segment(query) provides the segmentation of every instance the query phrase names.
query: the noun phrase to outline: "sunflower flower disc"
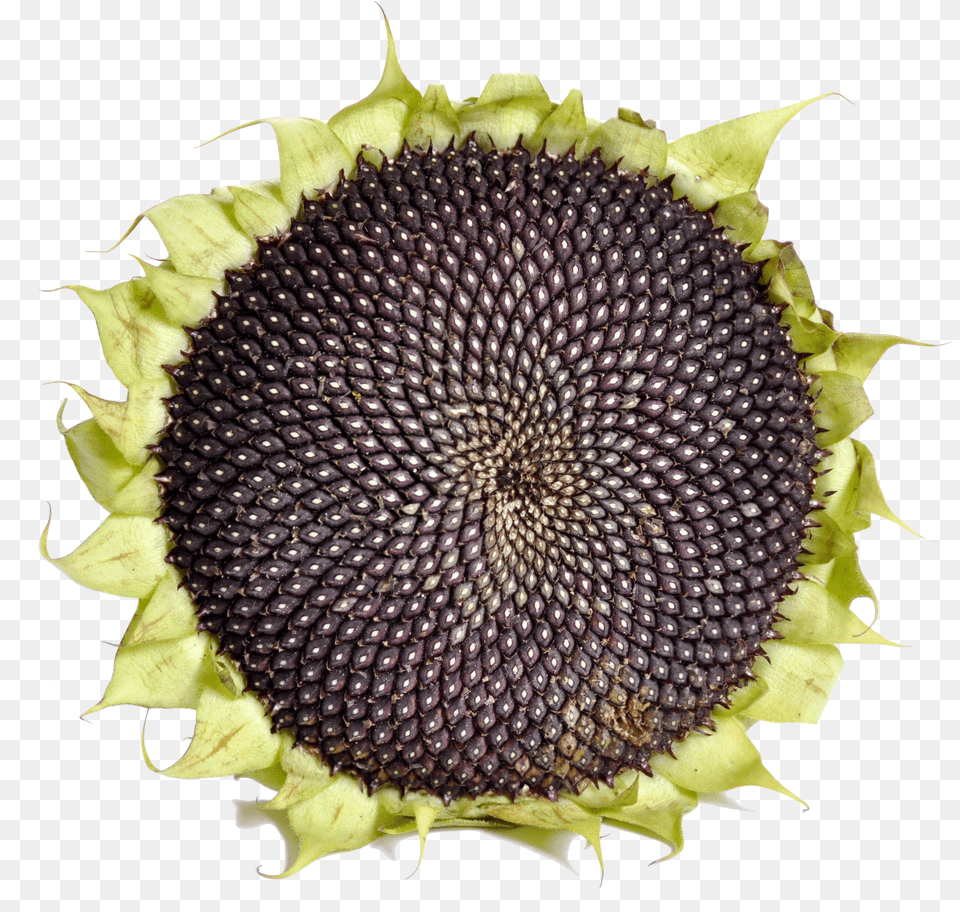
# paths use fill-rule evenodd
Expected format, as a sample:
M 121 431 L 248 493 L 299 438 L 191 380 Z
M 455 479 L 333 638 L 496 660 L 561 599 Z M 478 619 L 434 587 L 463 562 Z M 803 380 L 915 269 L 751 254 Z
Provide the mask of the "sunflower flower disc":
M 203 628 L 217 636 L 282 730 L 374 789 L 388 784 L 450 798 L 487 793 L 556 795 L 634 768 L 649 772 L 648 757 L 707 722 L 714 707 L 745 681 L 796 569 L 817 458 L 812 400 L 758 274 L 707 216 L 660 184 L 608 170 L 600 159 L 483 151 L 470 142 L 446 153 L 408 153 L 378 169 L 361 161 L 356 177 L 306 207 L 285 235 L 260 242 L 257 262 L 226 277 L 231 291 L 196 331 L 187 361 L 172 370 L 180 391 L 167 405 L 174 421 L 160 447 L 168 524 L 176 545 L 167 560 L 184 571 Z

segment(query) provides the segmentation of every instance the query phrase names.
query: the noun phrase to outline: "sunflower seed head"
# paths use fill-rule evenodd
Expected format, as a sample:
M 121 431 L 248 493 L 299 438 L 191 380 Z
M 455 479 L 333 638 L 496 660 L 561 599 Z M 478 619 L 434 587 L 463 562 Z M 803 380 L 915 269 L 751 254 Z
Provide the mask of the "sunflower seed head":
M 606 168 L 600 158 L 481 150 L 473 141 L 441 153 L 407 151 L 378 168 L 360 160 L 357 176 L 311 202 L 283 236 L 261 240 L 256 262 L 226 276 L 230 291 L 192 334 L 193 348 L 172 372 L 180 390 L 167 404 L 171 420 L 159 447 L 170 562 L 182 570 L 202 628 L 216 634 L 279 729 L 292 729 L 297 742 L 374 790 L 385 785 L 452 798 L 493 793 L 555 797 L 635 768 L 649 773 L 649 757 L 711 723 L 710 714 L 747 680 L 797 571 L 819 451 L 807 383 L 759 275 L 706 214 L 661 184 Z

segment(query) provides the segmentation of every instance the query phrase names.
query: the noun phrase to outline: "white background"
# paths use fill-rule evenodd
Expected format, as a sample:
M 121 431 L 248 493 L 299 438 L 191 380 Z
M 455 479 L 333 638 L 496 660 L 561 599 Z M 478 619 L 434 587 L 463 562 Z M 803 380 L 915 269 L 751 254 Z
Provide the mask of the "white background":
M 101 518 L 69 463 L 54 420 L 59 399 L 69 393 L 68 424 L 87 416 L 68 388 L 42 384 L 68 378 L 107 398 L 121 392 L 102 364 L 93 319 L 68 291 L 43 292 L 67 282 L 104 287 L 137 272 L 129 253 L 164 255 L 147 223 L 116 250 L 102 255 L 141 210 L 169 196 L 277 174 L 275 150 L 268 127 L 254 128 L 200 149 L 198 144 L 243 121 L 282 114 L 327 118 L 374 87 L 386 45 L 378 8 L 371 2 L 22 2 L 6 2 L 1 15 L 0 256 L 0 565 L 5 593 L 0 646 L 0 860 L 2 899 L 26 909 L 54 908 L 249 909 L 284 901 L 395 910 L 573 908 L 669 901 L 672 909 L 831 909 L 848 900 L 876 909 L 931 909 L 960 896 L 958 549 L 959 464 L 958 346 L 893 349 L 867 384 L 877 415 L 858 435 L 873 448 L 889 500 L 923 540 L 883 521 L 860 536 L 864 568 L 882 597 L 878 630 L 910 648 L 844 647 L 847 666 L 819 727 L 758 725 L 752 732 L 770 769 L 811 807 L 751 788 L 734 795 L 744 810 L 705 805 L 686 818 L 687 848 L 677 860 L 651 867 L 660 845 L 613 829 L 604 837 L 605 875 L 579 839 L 551 858 L 481 833 L 431 836 L 419 870 L 416 838 L 324 860 L 287 882 L 259 877 L 284 869 L 284 839 L 252 803 L 270 793 L 248 781 L 178 782 L 150 773 L 140 758 L 141 710 L 120 707 L 83 722 L 79 714 L 98 700 L 133 603 L 81 589 L 40 560 L 36 543 L 52 504 L 52 551 L 66 554 Z M 723 119 L 834 91 L 843 93 L 804 111 L 776 143 L 758 192 L 772 210 L 768 236 L 795 241 L 819 298 L 843 330 L 894 333 L 936 343 L 957 339 L 960 41 L 956 3 L 902 3 L 528 2 L 524 0 L 385 0 L 405 70 L 416 86 L 443 81 L 453 99 L 477 95 L 490 72 L 536 71 L 554 100 L 580 86 L 592 117 L 612 117 L 619 101 L 657 121 L 671 139 Z M 153 712 L 147 728 L 148 747 L 159 766 L 173 761 L 191 729 L 188 713 Z

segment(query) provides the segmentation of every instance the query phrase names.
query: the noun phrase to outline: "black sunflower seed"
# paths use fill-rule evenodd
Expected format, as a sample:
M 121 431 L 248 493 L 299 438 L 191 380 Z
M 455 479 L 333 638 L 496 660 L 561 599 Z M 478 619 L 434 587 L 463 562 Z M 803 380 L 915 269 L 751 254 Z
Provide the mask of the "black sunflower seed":
M 173 372 L 180 390 L 168 403 L 171 421 L 157 451 L 167 466 L 161 483 L 173 545 L 168 560 L 182 570 L 200 622 L 238 664 L 278 729 L 292 729 L 297 742 L 374 790 L 388 784 L 442 797 L 527 793 L 552 798 L 632 768 L 649 772 L 649 757 L 710 723 L 711 711 L 749 678 L 797 568 L 819 452 L 808 385 L 759 275 L 712 221 L 664 184 L 607 169 L 600 160 L 483 150 L 472 142 L 444 152 L 407 152 L 378 168 L 360 160 L 357 176 L 305 207 L 286 233 L 261 241 L 257 261 L 225 276 L 230 290 L 193 334 L 192 351 Z

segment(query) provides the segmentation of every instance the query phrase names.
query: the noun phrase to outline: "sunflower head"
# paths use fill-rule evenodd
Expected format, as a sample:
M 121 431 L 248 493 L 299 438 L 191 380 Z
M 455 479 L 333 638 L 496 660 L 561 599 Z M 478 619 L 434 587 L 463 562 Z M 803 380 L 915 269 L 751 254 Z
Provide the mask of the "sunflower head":
M 494 75 L 477 98 L 452 103 L 442 85 L 420 92 L 403 76 L 389 32 L 387 62 L 376 90 L 330 119 L 272 118 L 281 164 L 280 179 L 171 199 L 141 214 L 157 227 L 169 256 L 140 277 L 103 291 L 71 286 L 95 314 L 107 362 L 128 391 L 126 402 L 108 402 L 74 386 L 94 417 L 62 432 L 81 477 L 110 516 L 81 547 L 54 562 L 78 583 L 139 601 L 99 709 L 123 703 L 196 710 L 196 734 L 168 776 L 251 775 L 277 790 L 269 807 L 285 810 L 303 845 L 288 874 L 323 855 L 364 846 L 379 836 L 444 827 L 533 828 L 578 832 L 598 851 L 602 821 L 682 847 L 681 820 L 702 795 L 753 784 L 791 795 L 763 765 L 745 730 L 755 721 L 815 722 L 842 668 L 837 643 L 886 643 L 849 609 L 854 598 L 874 595 L 859 569 L 854 535 L 876 514 L 890 518 L 869 450 L 849 435 L 871 414 L 862 383 L 894 338 L 840 333 L 817 303 L 793 246 L 764 238 L 768 212 L 754 192 L 770 147 L 784 124 L 816 99 L 734 120 L 669 143 L 656 126 L 625 107 L 604 123 L 586 117 L 580 91 L 555 104 L 533 75 Z

